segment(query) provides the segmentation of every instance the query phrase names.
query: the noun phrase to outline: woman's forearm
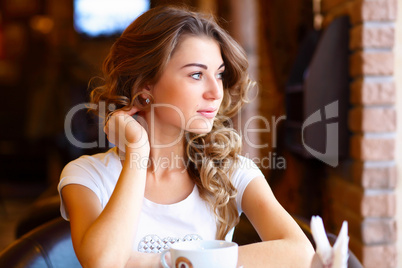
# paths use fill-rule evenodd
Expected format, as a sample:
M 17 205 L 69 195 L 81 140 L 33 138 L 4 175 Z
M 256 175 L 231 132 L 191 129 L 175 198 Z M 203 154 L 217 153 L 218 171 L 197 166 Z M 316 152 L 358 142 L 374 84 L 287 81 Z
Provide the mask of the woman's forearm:
M 244 266 L 245 267 L 261 268 L 278 267 L 285 268 L 287 267 L 310 268 L 314 253 L 314 249 L 310 243 L 300 242 L 294 242 L 283 239 L 275 240 L 251 244 L 239 247 L 238 267 Z
M 127 158 L 123 165 L 123 168 L 110 200 L 95 222 L 89 227 L 82 239 L 79 248 L 80 261 L 88 266 L 99 267 L 124 267 L 129 259 L 132 251 L 132 242 L 136 232 L 140 213 L 144 196 L 147 168 L 134 164 Z M 130 152 L 126 152 L 126 156 L 130 157 Z

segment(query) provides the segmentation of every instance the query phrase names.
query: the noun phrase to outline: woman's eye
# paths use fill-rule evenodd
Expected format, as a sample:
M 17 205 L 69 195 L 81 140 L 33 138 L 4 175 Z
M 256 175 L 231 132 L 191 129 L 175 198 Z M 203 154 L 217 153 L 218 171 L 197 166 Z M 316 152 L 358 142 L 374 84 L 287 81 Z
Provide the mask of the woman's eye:
M 191 74 L 191 77 L 197 80 L 200 80 L 202 76 L 202 73 L 198 72 L 198 73 Z
M 223 79 L 224 73 L 225 72 L 222 72 L 218 74 L 217 77 L 219 79 Z

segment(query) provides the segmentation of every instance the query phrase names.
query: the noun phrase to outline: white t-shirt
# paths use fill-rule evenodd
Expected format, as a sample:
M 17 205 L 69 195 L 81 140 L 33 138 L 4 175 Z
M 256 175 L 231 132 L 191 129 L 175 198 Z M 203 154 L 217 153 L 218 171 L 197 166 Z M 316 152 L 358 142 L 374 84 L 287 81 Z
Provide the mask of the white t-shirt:
M 195 185 L 192 193 L 185 199 L 177 203 L 168 205 L 158 204 L 144 198 L 142 210 L 140 216 L 139 223 L 136 235 L 134 239 L 133 249 L 142 252 L 161 252 L 175 242 L 201 239 L 208 240 L 215 239 L 217 230 L 215 215 L 207 204 L 199 195 L 198 189 Z M 83 156 L 73 161 L 66 165 L 62 172 L 58 188 L 59 194 L 64 186 L 70 184 L 80 184 L 90 189 L 96 194 L 100 201 L 102 208 L 104 208 L 110 198 L 118 179 L 122 169 L 121 163 L 114 147 L 107 152 L 88 156 Z M 231 178 L 232 183 L 238 192 L 236 198 L 237 208 L 240 214 L 242 213 L 241 202 L 244 191 L 248 184 L 252 179 L 263 175 L 259 168 L 249 159 L 239 155 L 240 160 L 238 167 L 234 172 Z M 61 214 L 64 219 L 69 220 L 69 216 L 64 205 L 63 199 L 61 197 Z M 225 238 L 228 242 L 232 240 L 234 229 L 232 229 Z

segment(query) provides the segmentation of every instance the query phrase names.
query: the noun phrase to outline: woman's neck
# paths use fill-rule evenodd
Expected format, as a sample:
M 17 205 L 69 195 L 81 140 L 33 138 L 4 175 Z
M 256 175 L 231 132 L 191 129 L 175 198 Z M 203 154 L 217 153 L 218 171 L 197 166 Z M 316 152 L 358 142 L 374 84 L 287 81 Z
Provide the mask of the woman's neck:
M 178 171 L 184 172 L 186 169 L 186 159 L 185 154 L 184 141 L 181 142 L 173 146 L 166 147 L 160 148 L 151 148 L 150 157 L 149 156 L 150 162 L 150 170 L 154 173 Z

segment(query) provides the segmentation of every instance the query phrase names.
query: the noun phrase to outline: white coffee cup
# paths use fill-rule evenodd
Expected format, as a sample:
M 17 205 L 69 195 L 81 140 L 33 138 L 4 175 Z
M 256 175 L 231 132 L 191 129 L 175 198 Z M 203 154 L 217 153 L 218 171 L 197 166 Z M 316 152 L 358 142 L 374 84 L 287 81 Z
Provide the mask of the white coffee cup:
M 181 242 L 173 244 L 170 249 L 163 252 L 161 258 L 162 265 L 166 268 L 236 268 L 238 259 L 238 245 L 234 242 L 230 242 L 218 240 L 198 240 L 194 241 Z M 171 259 L 170 267 L 166 262 L 165 255 L 170 251 Z

